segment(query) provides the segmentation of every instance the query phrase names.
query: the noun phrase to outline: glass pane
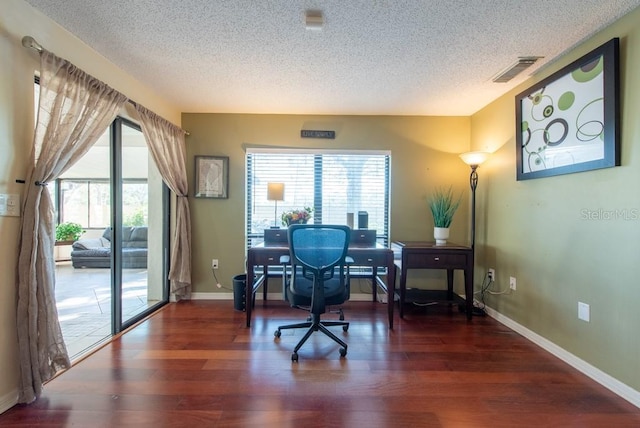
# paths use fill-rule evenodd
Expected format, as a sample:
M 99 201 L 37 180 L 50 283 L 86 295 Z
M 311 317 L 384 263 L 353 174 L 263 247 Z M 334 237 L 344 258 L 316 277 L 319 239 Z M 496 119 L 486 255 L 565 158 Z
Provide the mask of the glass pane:
M 111 222 L 110 183 L 108 182 L 90 181 L 89 186 L 89 228 L 99 228 L 103 229 L 109 226 Z
M 164 223 L 162 204 L 163 182 L 151 158 L 142 131 L 122 123 L 122 225 L 123 229 L 122 252 L 122 323 L 126 323 L 130 319 L 162 301 L 164 280 L 163 275 L 163 244 L 162 240 Z
M 97 143 L 75 164 L 60 177 L 60 222 L 75 222 L 80 224 L 86 229 L 79 241 L 85 249 L 70 247 L 56 247 L 56 300 L 59 318 L 66 346 L 71 358 L 76 359 L 103 341 L 111 337 L 112 331 L 112 285 L 110 243 L 110 211 L 111 203 L 110 186 L 109 151 L 110 131 L 106 130 Z
M 89 207 L 88 203 L 89 197 L 89 189 L 88 182 L 67 181 L 63 180 L 61 183 L 61 204 L 60 221 L 77 223 L 85 227 L 89 227 L 88 217 Z
M 148 197 L 149 199 L 148 185 L 146 181 L 142 182 L 123 182 L 123 226 L 148 226 Z

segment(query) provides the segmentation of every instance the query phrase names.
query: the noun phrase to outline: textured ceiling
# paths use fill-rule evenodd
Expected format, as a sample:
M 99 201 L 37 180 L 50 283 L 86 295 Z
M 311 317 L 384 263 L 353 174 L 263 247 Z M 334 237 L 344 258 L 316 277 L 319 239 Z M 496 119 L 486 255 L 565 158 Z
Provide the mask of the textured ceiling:
M 640 0 L 354 0 L 219 0 L 26 0 L 32 5 L 124 70 L 174 103 L 184 112 L 421 115 L 470 115 L 511 89 L 531 74 L 639 5 Z M 519 56 L 541 56 L 545 57 L 509 83 L 492 83 L 491 78 L 516 61 Z M 322 10 L 326 24 L 321 31 L 305 30 L 304 10 Z M 38 40 L 46 49 L 48 40 Z

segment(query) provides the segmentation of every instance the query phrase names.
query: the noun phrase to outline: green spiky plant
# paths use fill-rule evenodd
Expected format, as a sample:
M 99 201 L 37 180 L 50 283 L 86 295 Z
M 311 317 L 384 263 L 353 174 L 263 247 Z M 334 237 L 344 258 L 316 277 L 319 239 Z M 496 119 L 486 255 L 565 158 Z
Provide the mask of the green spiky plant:
M 433 217 L 435 227 L 444 228 L 449 228 L 451 224 L 453 217 L 461 202 L 461 195 L 455 200 L 451 186 L 447 190 L 440 188 L 436 189 L 433 195 L 427 201 Z

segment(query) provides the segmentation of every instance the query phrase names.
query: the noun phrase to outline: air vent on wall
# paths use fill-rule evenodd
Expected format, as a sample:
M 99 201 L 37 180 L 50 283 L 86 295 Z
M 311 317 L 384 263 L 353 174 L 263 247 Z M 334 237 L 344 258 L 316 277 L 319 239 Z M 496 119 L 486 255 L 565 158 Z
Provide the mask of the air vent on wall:
M 538 59 L 543 58 L 539 56 L 530 56 L 528 57 L 519 57 L 516 63 L 513 64 L 493 78 L 492 81 L 496 83 L 504 83 L 509 81 L 524 70 L 534 64 Z

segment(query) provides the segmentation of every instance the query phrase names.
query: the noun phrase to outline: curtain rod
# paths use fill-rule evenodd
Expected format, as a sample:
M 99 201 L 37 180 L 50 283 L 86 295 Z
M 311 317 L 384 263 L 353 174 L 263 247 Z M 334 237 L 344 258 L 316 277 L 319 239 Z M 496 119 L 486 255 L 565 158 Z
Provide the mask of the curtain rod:
M 43 46 L 36 41 L 32 36 L 24 36 L 22 39 L 22 44 L 24 47 L 33 49 L 40 53 L 44 50 Z M 127 101 L 135 107 L 137 106 L 137 103 L 127 97 Z M 187 131 L 183 130 L 184 131 L 186 136 L 188 136 L 191 134 Z

